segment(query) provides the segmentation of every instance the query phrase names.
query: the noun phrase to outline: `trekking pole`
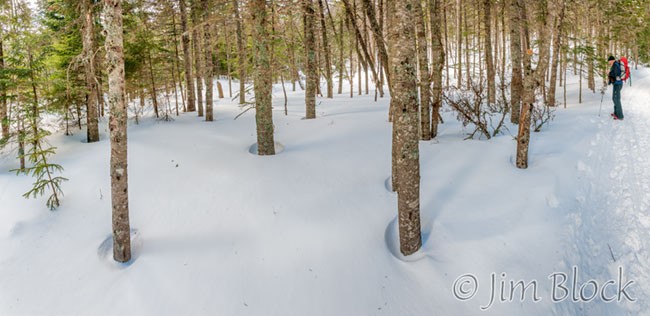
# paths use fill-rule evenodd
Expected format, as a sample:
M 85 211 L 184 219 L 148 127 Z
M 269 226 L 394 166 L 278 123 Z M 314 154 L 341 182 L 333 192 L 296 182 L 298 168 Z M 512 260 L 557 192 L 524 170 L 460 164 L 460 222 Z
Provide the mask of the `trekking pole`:
M 604 97 L 606 87 L 604 84 L 603 87 L 602 86 L 600 93 L 601 91 L 601 99 L 599 111 L 598 117 L 599 116 L 600 118 L 602 110 L 602 105 Z

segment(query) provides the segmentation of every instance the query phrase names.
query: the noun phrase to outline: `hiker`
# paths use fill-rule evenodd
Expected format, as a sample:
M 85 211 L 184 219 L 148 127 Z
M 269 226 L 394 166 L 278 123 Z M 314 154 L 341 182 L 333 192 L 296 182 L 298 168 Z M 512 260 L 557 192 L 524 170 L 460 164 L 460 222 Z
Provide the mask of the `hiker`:
M 609 84 L 613 84 L 613 92 L 614 112 L 610 115 L 616 120 L 623 120 L 624 118 L 621 102 L 621 90 L 623 86 L 623 79 L 622 79 L 625 74 L 621 70 L 620 62 L 616 60 L 614 56 L 609 56 L 608 61 L 610 68 L 608 78 Z

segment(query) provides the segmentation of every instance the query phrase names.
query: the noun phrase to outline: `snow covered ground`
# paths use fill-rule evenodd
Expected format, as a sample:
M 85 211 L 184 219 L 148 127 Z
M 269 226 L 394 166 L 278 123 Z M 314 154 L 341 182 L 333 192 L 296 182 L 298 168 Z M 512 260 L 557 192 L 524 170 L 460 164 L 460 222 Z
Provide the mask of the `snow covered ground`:
M 77 131 L 74 136 L 53 135 L 49 141 L 58 148 L 54 161 L 66 167 L 63 205 L 52 213 L 45 208 L 45 198 L 27 201 L 20 196 L 30 187 L 32 179 L 9 172 L 17 163 L 11 155 L 0 156 L 0 315 L 499 315 L 650 315 L 650 89 L 650 69 L 633 72 L 634 86 L 622 89 L 625 121 L 610 120 L 611 88 L 607 93 L 602 116 L 598 117 L 599 94 L 585 93 L 585 103 L 577 106 L 577 84 L 569 85 L 569 109 L 558 109 L 552 125 L 532 135 L 529 170 L 519 170 L 513 166 L 516 126 L 493 140 L 463 140 L 465 131 L 452 112 L 445 112 L 438 140 L 421 143 L 423 249 L 411 258 L 397 256 L 396 195 L 387 191 L 384 184 L 390 173 L 391 134 L 386 99 L 374 103 L 371 96 L 338 95 L 332 100 L 318 98 L 317 120 L 304 120 L 303 92 L 289 92 L 289 113 L 285 117 L 281 87 L 274 88 L 275 138 L 286 148 L 276 156 L 259 157 L 248 153 L 256 139 L 253 111 L 233 120 L 242 110 L 228 98 L 216 101 L 215 122 L 206 123 L 194 113 L 183 114 L 172 122 L 157 121 L 149 117 L 129 127 L 129 166 L 131 223 L 134 230 L 134 260 L 126 266 L 113 263 L 110 252 L 110 196 L 108 131 L 104 122 L 100 143 L 84 144 L 85 131 Z M 569 278 L 562 284 L 571 290 L 574 266 L 580 284 L 608 285 L 604 297 L 617 296 L 618 284 L 633 280 L 626 292 L 636 300 L 573 302 L 571 296 L 553 301 L 563 294 L 558 285 L 563 273 Z M 510 281 L 531 284 L 522 300 L 518 289 L 510 299 Z M 490 304 L 492 281 L 496 284 L 494 303 Z M 582 293 L 585 300 L 592 292 L 587 285 Z M 619 266 L 624 270 L 618 281 Z

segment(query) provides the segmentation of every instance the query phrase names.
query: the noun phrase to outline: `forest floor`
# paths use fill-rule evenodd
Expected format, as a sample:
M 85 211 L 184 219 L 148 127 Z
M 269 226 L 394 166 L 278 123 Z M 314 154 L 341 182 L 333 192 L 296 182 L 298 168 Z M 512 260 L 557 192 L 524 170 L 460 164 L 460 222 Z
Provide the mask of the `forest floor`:
M 406 259 L 397 252 L 396 195 L 385 188 L 391 169 L 391 124 L 387 121 L 388 99 L 373 100 L 373 95 L 336 95 L 334 99 L 318 98 L 316 120 L 304 120 L 303 91 L 289 92 L 288 116 L 284 112 L 281 86 L 274 87 L 275 138 L 285 149 L 275 156 L 258 157 L 248 152 L 256 140 L 253 110 L 233 120 L 243 110 L 228 98 L 216 101 L 214 122 L 205 122 L 194 113 L 185 113 L 169 122 L 156 120 L 148 112 L 138 125 L 131 121 L 129 129 L 129 190 L 134 259 L 127 265 L 115 264 L 111 258 L 111 216 L 108 129 L 102 120 L 100 143 L 86 144 L 84 129 L 70 137 L 57 132 L 48 139 L 58 149 L 53 161 L 65 167 L 62 206 L 51 213 L 45 206 L 46 197 L 28 200 L 20 196 L 29 189 L 34 179 L 8 171 L 17 167 L 14 153 L 0 155 L 0 315 L 544 315 L 650 315 L 650 70 L 643 68 L 633 72 L 633 86 L 622 89 L 625 121 L 611 121 L 611 88 L 606 92 L 602 115 L 598 116 L 600 93 L 584 92 L 584 103 L 576 104 L 578 84 L 568 85 L 568 109 L 557 108 L 555 120 L 531 138 L 529 168 L 521 171 L 514 166 L 516 126 L 509 126 L 503 135 L 487 140 L 464 140 L 468 131 L 445 109 L 438 139 L 421 143 L 421 199 L 423 249 Z M 634 281 L 625 291 L 635 300 L 579 302 L 591 296 L 590 284 L 605 286 L 610 279 L 617 284 L 606 287 L 605 298 L 616 296 L 619 283 Z M 575 270 L 578 290 L 583 283 L 583 298 L 558 300 L 558 276 L 568 275 L 564 285 L 571 290 Z M 523 300 L 509 285 L 520 280 L 531 285 Z M 490 305 L 493 280 L 497 294 Z

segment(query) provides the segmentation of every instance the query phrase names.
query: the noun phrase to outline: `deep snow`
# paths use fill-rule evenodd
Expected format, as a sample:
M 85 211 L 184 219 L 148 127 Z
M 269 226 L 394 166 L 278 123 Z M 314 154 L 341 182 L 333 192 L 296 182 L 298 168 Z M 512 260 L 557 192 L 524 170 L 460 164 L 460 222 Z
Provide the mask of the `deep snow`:
M 602 116 L 597 117 L 600 95 L 588 92 L 582 105 L 575 104 L 577 84 L 569 84 L 569 108 L 559 108 L 550 126 L 532 135 L 529 170 L 519 170 L 513 166 L 516 127 L 491 140 L 463 140 L 465 132 L 453 113 L 445 112 L 438 139 L 421 143 L 423 250 L 409 258 L 396 257 L 396 195 L 387 191 L 384 184 L 390 173 L 391 131 L 387 118 L 388 100 L 371 101 L 373 96 L 336 95 L 333 100 L 318 98 L 317 120 L 304 120 L 303 92 L 289 92 L 289 116 L 284 115 L 281 87 L 274 87 L 275 140 L 285 147 L 277 156 L 258 157 L 248 152 L 256 139 L 253 111 L 233 120 L 242 110 L 230 99 L 216 100 L 215 121 L 208 123 L 188 112 L 168 123 L 147 117 L 129 127 L 129 170 L 131 223 L 134 230 L 134 260 L 126 266 L 113 263 L 110 252 L 110 193 L 108 132 L 104 121 L 100 143 L 84 144 L 85 131 L 77 131 L 73 136 L 53 135 L 49 141 L 58 148 L 54 161 L 66 167 L 62 206 L 53 213 L 44 208 L 45 198 L 26 200 L 21 197 L 33 180 L 7 171 L 17 166 L 13 155 L 0 156 L 0 315 L 515 315 L 650 315 L 650 192 L 650 144 L 649 69 L 633 72 L 634 86 L 623 88 L 624 122 L 609 120 L 611 88 L 607 93 Z M 553 302 L 550 274 L 571 272 L 575 266 L 581 283 L 593 277 L 600 285 L 615 277 L 619 267 L 624 268 L 624 281 L 635 280 L 629 291 L 636 302 Z M 530 290 L 524 300 L 517 298 L 488 306 L 492 273 L 497 281 L 538 281 L 538 302 L 534 302 Z M 471 273 L 480 286 L 472 299 L 461 301 L 454 297 L 454 282 Z

